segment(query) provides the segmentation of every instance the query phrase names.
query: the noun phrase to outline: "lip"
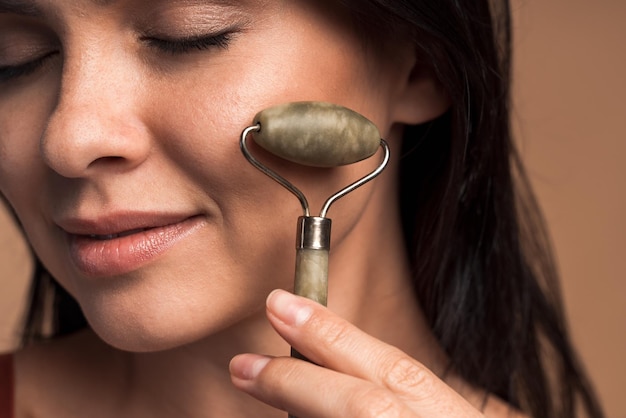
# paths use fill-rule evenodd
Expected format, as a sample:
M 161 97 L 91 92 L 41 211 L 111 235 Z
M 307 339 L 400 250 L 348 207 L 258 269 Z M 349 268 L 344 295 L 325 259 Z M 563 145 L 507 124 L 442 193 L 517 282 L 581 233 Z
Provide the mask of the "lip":
M 77 269 L 85 275 L 93 277 L 104 277 L 117 276 L 134 271 L 156 259 L 169 249 L 189 236 L 206 224 L 205 218 L 199 215 L 189 216 L 162 214 L 129 213 L 128 214 L 89 219 L 66 219 L 56 224 L 68 235 L 70 258 Z

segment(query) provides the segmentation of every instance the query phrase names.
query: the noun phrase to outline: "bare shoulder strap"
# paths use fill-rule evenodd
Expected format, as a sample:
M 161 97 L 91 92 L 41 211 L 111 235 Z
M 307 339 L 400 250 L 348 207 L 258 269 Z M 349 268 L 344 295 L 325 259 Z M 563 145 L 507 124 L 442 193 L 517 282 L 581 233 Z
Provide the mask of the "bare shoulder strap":
M 0 354 L 0 418 L 13 418 L 14 398 L 14 379 L 13 354 Z

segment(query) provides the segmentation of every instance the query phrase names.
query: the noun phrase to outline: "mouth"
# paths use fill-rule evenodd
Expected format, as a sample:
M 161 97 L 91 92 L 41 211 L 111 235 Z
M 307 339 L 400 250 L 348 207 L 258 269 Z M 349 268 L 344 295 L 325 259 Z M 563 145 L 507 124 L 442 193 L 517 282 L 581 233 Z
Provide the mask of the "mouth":
M 79 272 L 91 277 L 102 277 L 119 276 L 136 270 L 166 254 L 169 249 L 185 240 L 207 224 L 206 219 L 201 215 L 187 216 L 127 215 L 93 220 L 68 220 L 59 224 L 68 238 L 70 259 Z
M 89 238 L 100 241 L 106 241 L 124 237 L 143 232 L 153 228 L 138 228 L 118 233 L 102 235 L 94 234 L 88 234 Z

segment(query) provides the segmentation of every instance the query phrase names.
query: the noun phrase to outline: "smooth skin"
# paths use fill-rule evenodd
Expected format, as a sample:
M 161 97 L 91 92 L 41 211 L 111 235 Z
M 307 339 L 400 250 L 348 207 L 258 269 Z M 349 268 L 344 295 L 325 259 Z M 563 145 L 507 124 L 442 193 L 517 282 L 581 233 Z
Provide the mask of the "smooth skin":
M 17 417 L 284 417 L 277 407 L 304 417 L 465 416 L 509 416 L 509 408 L 446 371 L 447 360 L 430 331 L 412 294 L 409 265 L 404 254 L 396 197 L 398 152 L 384 175 L 336 204 L 329 215 L 334 219 L 328 310 L 279 290 L 292 288 L 295 222 L 301 210 L 293 197 L 249 165 L 238 150 L 238 136 L 259 110 L 280 103 L 304 100 L 328 101 L 351 108 L 373 120 L 393 149 L 398 149 L 403 125 L 429 121 L 449 108 L 449 99 L 411 43 L 394 39 L 379 48 L 362 40 L 343 11 L 325 2 L 287 1 L 182 1 L 0 0 L 0 75 L 0 190 L 15 210 L 36 253 L 59 282 L 78 300 L 92 328 L 57 341 L 24 349 L 16 354 Z M 304 168 L 264 155 L 265 161 L 304 190 L 315 209 L 328 195 L 373 168 L 377 158 L 333 170 Z M 163 237 L 135 230 L 137 226 L 167 228 L 166 248 L 127 260 L 110 255 Z M 288 358 L 288 343 L 321 365 L 317 366 Z M 102 252 L 76 251 L 77 239 Z

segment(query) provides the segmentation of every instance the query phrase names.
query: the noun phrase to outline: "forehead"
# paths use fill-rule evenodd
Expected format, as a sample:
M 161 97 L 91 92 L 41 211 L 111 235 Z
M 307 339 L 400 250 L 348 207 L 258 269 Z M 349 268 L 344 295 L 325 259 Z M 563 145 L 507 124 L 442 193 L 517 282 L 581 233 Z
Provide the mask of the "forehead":
M 9 13 L 33 17 L 41 17 L 44 13 L 45 9 L 55 5 L 59 5 L 60 1 L 40 0 L 0 0 L 0 13 Z M 196 4 L 198 3 L 224 5 L 242 3 L 242 1 L 228 0 L 151 0 L 149 4 L 168 2 L 182 4 Z M 103 7 L 123 2 L 119 0 L 69 0 L 64 3 L 76 6 L 80 4 L 89 4 Z

